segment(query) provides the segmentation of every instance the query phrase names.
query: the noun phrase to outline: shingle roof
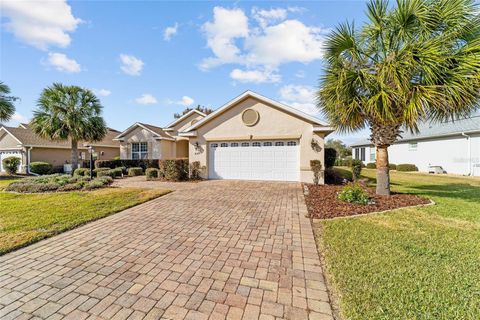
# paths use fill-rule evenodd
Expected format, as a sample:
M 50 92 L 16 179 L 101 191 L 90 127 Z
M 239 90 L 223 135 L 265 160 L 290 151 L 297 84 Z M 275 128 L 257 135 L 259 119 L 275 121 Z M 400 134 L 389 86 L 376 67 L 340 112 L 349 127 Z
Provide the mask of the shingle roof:
M 470 117 L 453 121 L 447 121 L 439 123 L 428 122 L 424 122 L 419 125 L 419 133 L 412 133 L 406 130 L 398 140 L 399 141 L 406 141 L 424 139 L 461 134 L 463 132 L 467 133 L 480 132 L 480 112 L 476 112 Z M 363 139 L 351 145 L 352 146 L 372 145 L 371 141 L 368 139 Z
M 124 136 L 138 126 L 142 127 L 150 131 L 155 134 L 161 138 L 169 139 L 170 140 L 174 140 L 174 137 L 173 137 L 167 133 L 160 127 L 148 124 L 137 122 L 119 134 L 116 135 L 115 138 L 117 140 L 122 139 L 120 138 Z
M 8 127 L 4 126 L 5 130 L 10 133 L 21 142 L 24 146 L 34 146 L 57 147 L 61 147 L 70 148 L 71 146 L 70 139 L 65 141 L 55 141 L 47 139 L 42 138 L 36 135 L 30 128 L 14 127 Z M 88 143 L 94 146 L 97 145 L 116 147 L 119 147 L 119 141 L 113 141 L 113 139 L 119 132 L 113 129 L 109 128 L 106 136 L 103 140 L 98 142 Z M 85 145 L 83 143 L 79 143 L 79 146 Z

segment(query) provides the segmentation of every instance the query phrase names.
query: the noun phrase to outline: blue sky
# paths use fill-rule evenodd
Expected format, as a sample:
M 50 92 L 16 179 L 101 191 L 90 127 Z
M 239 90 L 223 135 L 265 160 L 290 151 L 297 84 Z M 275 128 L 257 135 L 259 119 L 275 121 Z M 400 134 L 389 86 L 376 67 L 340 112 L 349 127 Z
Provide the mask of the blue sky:
M 78 85 L 94 90 L 104 106 L 104 116 L 109 126 L 122 130 L 137 121 L 163 126 L 171 121 L 174 113 L 198 104 L 216 108 L 248 89 L 291 105 L 312 114 L 316 112 L 312 99 L 322 67 L 321 49 L 325 35 L 339 23 L 354 20 L 359 25 L 364 19 L 365 1 L 281 1 L 192 2 L 132 1 L 48 1 L 22 2 L 2 1 L 0 52 L 0 79 L 9 85 L 13 94 L 22 100 L 16 104 L 17 112 L 10 125 L 30 119 L 42 89 L 55 82 Z M 354 135 L 338 136 L 347 142 L 352 142 L 369 134 L 365 131 Z

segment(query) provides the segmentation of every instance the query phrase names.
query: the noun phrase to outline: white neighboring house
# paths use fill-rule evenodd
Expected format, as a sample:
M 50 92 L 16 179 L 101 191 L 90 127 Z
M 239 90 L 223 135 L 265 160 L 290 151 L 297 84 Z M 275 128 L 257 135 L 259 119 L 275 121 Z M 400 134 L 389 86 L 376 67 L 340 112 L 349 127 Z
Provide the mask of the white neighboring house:
M 430 166 L 440 166 L 448 173 L 467 175 L 480 176 L 480 111 L 470 117 L 453 121 L 449 121 L 438 123 L 424 123 L 419 126 L 420 133 L 416 134 L 408 132 L 403 133 L 401 138 L 393 145 L 389 147 L 389 162 L 395 164 L 409 163 L 414 164 L 418 167 L 419 171 L 428 172 Z M 353 158 L 362 160 L 365 163 L 375 162 L 376 156 L 376 150 L 372 143 L 368 140 L 363 140 L 351 145 Z

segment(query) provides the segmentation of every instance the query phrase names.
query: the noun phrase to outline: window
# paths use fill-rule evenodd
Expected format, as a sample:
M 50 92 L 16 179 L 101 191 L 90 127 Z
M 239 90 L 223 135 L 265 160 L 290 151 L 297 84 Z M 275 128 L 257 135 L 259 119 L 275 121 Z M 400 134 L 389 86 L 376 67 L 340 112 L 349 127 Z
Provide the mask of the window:
M 248 147 L 251 145 L 247 142 L 244 142 L 240 145 L 243 147 Z
M 146 142 L 140 142 L 138 143 L 132 143 L 132 159 L 147 159 L 148 157 L 148 143 Z
M 263 146 L 272 146 L 273 145 L 272 142 L 265 142 L 264 141 Z
M 238 143 L 234 142 L 232 144 L 231 142 L 231 147 L 237 147 L 240 145 Z
M 284 142 L 278 141 L 276 143 L 275 141 L 275 146 L 284 146 Z
M 411 151 L 416 151 L 418 147 L 418 143 L 416 142 L 412 142 L 408 144 L 408 150 Z
M 252 145 L 254 147 L 260 147 L 261 145 L 261 143 L 259 142 L 253 142 Z
M 287 146 L 296 146 L 297 145 L 295 141 L 288 141 L 287 144 Z
M 371 147 L 370 150 L 370 162 L 375 162 L 376 160 L 376 151 L 374 147 Z
M 216 143 L 214 143 L 210 146 L 213 148 L 217 148 L 218 146 L 218 144 Z
M 360 160 L 363 161 L 365 161 L 366 158 L 365 153 L 365 149 L 364 147 L 360 149 L 361 156 Z
M 221 142 L 220 147 L 228 147 L 228 143 L 222 143 Z
M 355 148 L 355 159 L 359 159 L 360 157 L 360 148 Z

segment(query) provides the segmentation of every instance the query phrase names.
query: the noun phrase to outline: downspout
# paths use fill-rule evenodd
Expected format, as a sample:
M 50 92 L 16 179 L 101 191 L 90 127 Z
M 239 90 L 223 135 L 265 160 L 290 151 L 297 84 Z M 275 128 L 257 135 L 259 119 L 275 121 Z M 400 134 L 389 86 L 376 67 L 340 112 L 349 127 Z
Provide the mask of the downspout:
M 471 137 L 464 132 L 461 132 L 462 136 L 466 137 L 468 141 L 468 175 L 471 176 L 472 174 L 471 151 Z

